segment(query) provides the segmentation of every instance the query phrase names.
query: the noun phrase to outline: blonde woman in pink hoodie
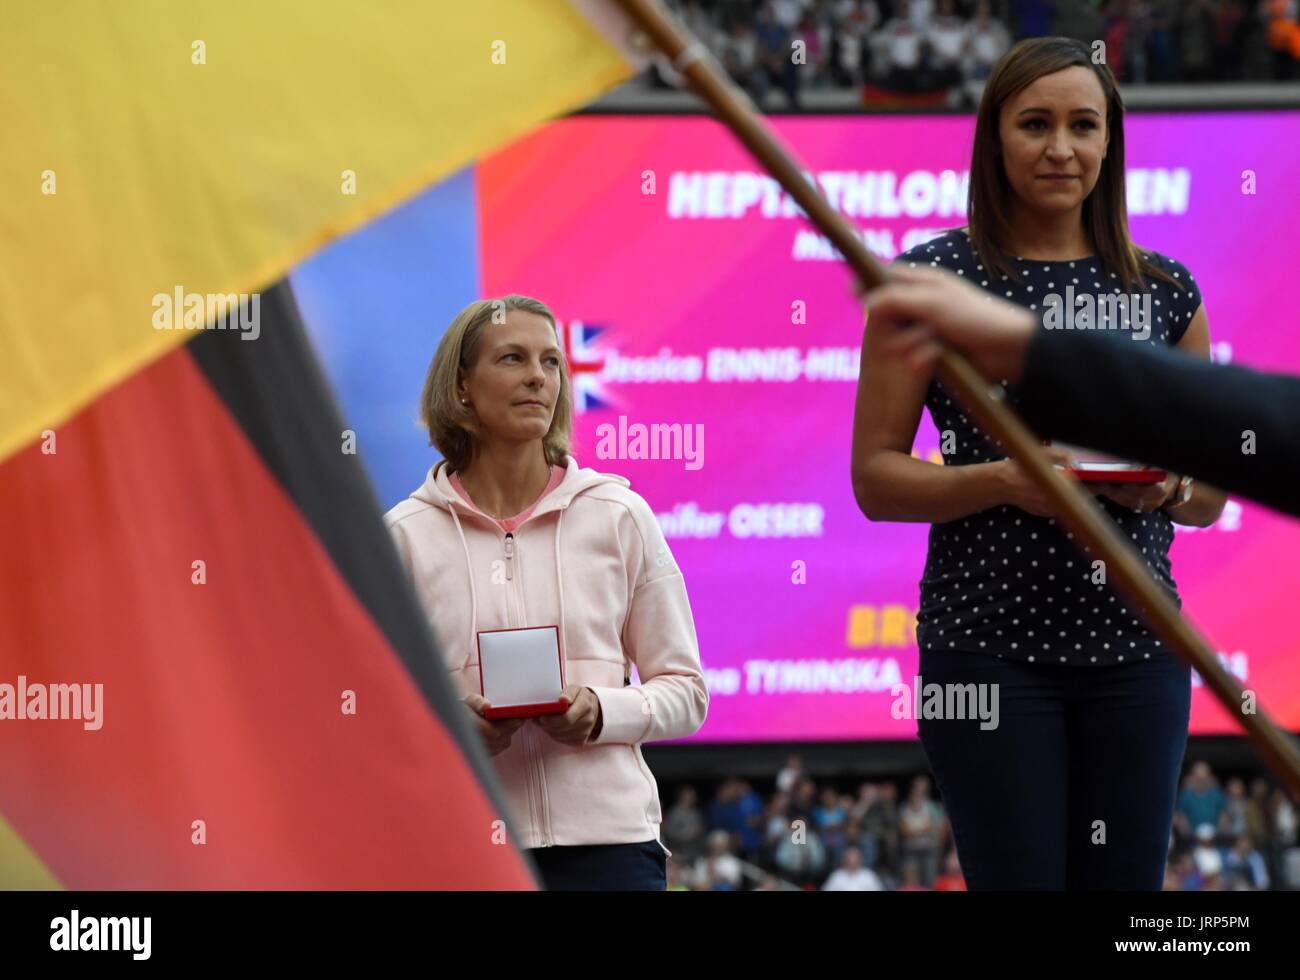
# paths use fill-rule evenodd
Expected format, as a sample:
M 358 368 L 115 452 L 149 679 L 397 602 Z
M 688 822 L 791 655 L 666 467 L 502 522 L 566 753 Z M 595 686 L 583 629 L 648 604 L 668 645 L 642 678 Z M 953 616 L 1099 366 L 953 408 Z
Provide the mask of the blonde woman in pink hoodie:
M 650 507 L 623 478 L 580 467 L 569 453 L 572 416 L 569 375 L 551 310 L 535 299 L 515 295 L 470 303 L 452 322 L 433 357 L 421 398 L 422 419 L 444 459 L 431 469 L 424 484 L 385 518 L 438 638 L 446 664 L 497 767 L 515 828 L 548 889 L 665 889 L 667 851 L 660 842 L 661 809 L 656 782 L 642 758 L 640 743 L 691 735 L 704 723 L 708 702 L 694 624 L 683 578 Z M 481 631 L 557 625 L 569 708 L 565 713 L 526 719 L 488 720 L 480 690 L 477 637 Z M 634 665 L 641 683 L 629 681 Z

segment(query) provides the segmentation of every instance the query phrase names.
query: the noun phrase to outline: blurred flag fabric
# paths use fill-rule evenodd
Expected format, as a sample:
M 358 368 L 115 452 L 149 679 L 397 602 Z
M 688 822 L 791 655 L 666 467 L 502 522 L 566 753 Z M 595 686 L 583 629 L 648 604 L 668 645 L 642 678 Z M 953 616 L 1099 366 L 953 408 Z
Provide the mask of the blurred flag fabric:
M 51 0 L 10 10 L 0 40 L 0 114 L 10 138 L 0 164 L 0 660 L 0 888 L 529 888 L 528 864 L 510 842 L 491 764 L 453 693 L 427 623 L 389 543 L 376 502 L 304 332 L 284 275 L 293 264 L 482 154 L 629 77 L 637 63 L 626 24 L 604 0 L 476 0 L 475 4 L 336 0 L 180 5 L 163 0 L 122 3 Z M 60 689 L 62 709 L 102 684 L 98 722 L 47 719 Z M 231 321 L 213 322 L 211 297 L 230 297 Z

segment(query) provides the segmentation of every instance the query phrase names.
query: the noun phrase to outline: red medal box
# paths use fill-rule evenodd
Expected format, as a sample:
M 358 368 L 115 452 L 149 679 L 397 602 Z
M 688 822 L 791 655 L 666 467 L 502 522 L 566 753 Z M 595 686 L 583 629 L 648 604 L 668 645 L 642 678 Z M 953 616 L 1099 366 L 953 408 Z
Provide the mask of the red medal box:
M 1071 455 L 1070 472 L 1082 482 L 1101 482 L 1147 484 L 1159 483 L 1167 477 L 1166 471 L 1141 464 L 1132 463 L 1091 450 L 1063 443 L 1048 441 L 1044 444 L 1068 451 Z

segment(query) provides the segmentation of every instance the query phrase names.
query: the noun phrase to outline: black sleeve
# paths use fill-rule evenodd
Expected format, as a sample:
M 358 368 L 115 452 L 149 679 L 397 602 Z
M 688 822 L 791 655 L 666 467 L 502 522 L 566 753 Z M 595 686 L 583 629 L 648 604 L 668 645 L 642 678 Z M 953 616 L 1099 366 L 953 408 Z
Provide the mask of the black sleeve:
M 1021 409 L 1028 424 L 1041 435 L 1191 475 L 1221 489 L 1254 499 L 1283 512 L 1300 515 L 1300 378 L 1216 364 L 1180 352 L 1134 344 L 1124 336 L 1085 331 L 1037 331 L 1028 348 L 1021 390 Z

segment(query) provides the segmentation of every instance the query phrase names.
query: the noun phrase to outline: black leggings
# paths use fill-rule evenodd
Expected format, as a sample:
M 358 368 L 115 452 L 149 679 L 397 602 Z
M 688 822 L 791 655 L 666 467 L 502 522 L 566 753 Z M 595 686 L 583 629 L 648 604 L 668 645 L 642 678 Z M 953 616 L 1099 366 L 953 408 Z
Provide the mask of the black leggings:
M 918 719 L 918 730 L 951 823 L 963 874 L 969 890 L 1162 889 L 1177 785 L 1187 737 L 1191 693 L 1189 668 L 1167 653 L 1128 665 L 1092 667 L 1021 663 L 986 654 L 925 649 L 920 656 L 921 684 L 998 684 L 998 727 L 981 731 L 979 720 Z

